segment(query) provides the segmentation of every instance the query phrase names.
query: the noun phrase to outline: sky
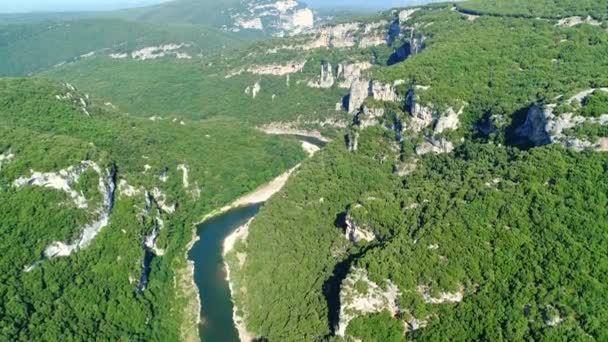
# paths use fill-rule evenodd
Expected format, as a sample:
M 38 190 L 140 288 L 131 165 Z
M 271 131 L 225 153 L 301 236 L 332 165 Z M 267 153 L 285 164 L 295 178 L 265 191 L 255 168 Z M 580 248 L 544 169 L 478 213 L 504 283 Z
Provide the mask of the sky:
M 0 0 L 0 13 L 42 11 L 75 11 L 98 10 L 107 10 L 139 6 L 162 2 L 168 0 Z M 337 7 L 341 8 L 348 7 L 356 7 L 373 9 L 386 8 L 424 2 L 420 0 L 302 0 L 310 6 L 314 8 L 328 8 Z

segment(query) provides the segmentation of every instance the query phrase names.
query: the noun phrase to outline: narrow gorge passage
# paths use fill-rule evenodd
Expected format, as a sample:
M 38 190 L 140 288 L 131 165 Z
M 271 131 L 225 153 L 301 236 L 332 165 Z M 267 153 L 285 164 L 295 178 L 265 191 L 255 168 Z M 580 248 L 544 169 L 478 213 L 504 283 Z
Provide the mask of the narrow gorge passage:
M 189 259 L 195 262 L 194 278 L 199 290 L 201 301 L 201 309 L 202 325 L 199 330 L 200 340 L 205 341 L 221 341 L 226 342 L 239 341 L 238 333 L 235 327 L 233 319 L 233 306 L 223 258 L 223 241 L 233 232 L 257 214 L 263 204 L 258 204 L 234 209 L 203 222 L 198 228 L 200 240 L 193 246 L 189 254 Z

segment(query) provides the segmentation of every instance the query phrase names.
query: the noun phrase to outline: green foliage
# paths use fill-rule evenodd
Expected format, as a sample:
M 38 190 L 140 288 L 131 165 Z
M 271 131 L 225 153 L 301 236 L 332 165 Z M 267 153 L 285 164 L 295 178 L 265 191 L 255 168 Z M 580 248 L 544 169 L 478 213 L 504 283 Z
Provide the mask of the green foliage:
M 288 340 L 303 336 L 314 338 L 327 334 L 327 326 L 320 323 L 327 314 L 327 302 L 320 296 L 323 282 L 330 278 L 332 269 L 344 256 L 348 244 L 335 224 L 336 218 L 352 203 L 366 203 L 366 199 L 376 203 L 367 220 L 374 227 L 384 225 L 391 228 L 381 239 L 379 248 L 372 248 L 355 262 L 354 267 L 364 267 L 376 284 L 391 279 L 401 289 L 400 308 L 418 319 L 429 320 L 429 326 L 408 336 L 423 340 L 436 340 L 449 335 L 458 340 L 497 339 L 551 339 L 559 335 L 574 338 L 587 334 L 598 340 L 606 338 L 608 331 L 599 323 L 608 319 L 600 298 L 608 291 L 606 275 L 608 200 L 605 179 L 608 160 L 605 154 L 572 152 L 559 147 L 541 148 L 526 152 L 495 146 L 466 143 L 453 155 L 428 156 L 421 159 L 415 172 L 400 182 L 382 162 L 392 155 L 377 142 L 388 141 L 380 130 L 369 129 L 362 132 L 359 151 L 350 154 L 340 145 L 333 144 L 305 165 L 280 198 L 270 201 L 253 223 L 248 243 L 248 255 L 244 273 L 247 295 L 242 301 L 252 331 L 272 339 Z M 350 336 L 377 339 L 399 336 L 393 330 L 405 324 L 400 320 L 374 315 L 354 321 Z M 421 285 L 429 286 L 431 295 L 438 296 L 443 292 L 464 291 L 464 301 L 459 304 L 436 305 L 425 303 L 416 289 Z M 547 328 L 543 315 L 547 306 L 557 307 L 564 322 L 553 328 Z
M 358 317 L 354 319 L 350 322 L 346 332 L 348 336 L 364 341 L 375 342 L 394 342 L 403 341 L 403 324 L 392 317 L 388 312 L 385 312 L 380 314 L 376 314 Z
M 469 126 L 464 128 L 470 129 L 485 115 L 489 117 L 496 116 L 503 118 L 507 127 L 512 114 L 539 102 L 552 103 L 553 99 L 608 84 L 608 69 L 604 70 L 608 41 L 602 28 L 586 25 L 576 28 L 561 28 L 547 21 L 492 17 L 486 16 L 470 21 L 456 11 L 445 9 L 435 9 L 417 17 L 423 27 L 422 34 L 428 37 L 424 51 L 402 63 L 387 67 L 377 68 L 372 71 L 371 78 L 391 82 L 401 79 L 431 88 L 417 93 L 423 104 L 432 104 L 439 109 L 451 106 L 457 111 L 465 101 L 468 105 L 463 110 Z M 433 25 L 423 25 L 432 21 Z
M 158 25 L 114 19 L 91 18 L 89 19 L 76 18 L 63 20 L 53 19 L 43 19 L 12 23 L 0 23 L 0 31 L 4 34 L 0 35 L 0 76 L 26 76 L 46 70 L 58 65 L 85 59 L 87 54 L 93 52 L 99 55 L 108 55 L 114 52 L 130 52 L 139 48 L 170 43 L 188 43 L 192 45 L 189 49 L 194 54 L 201 53 L 207 55 L 217 53 L 226 47 L 239 45 L 241 40 L 233 35 L 203 26 L 187 25 Z
M 311 73 L 304 75 L 291 75 L 290 85 L 286 86 L 286 76 L 264 76 L 245 74 L 229 78 L 224 77 L 229 70 L 238 70 L 243 64 L 204 64 L 200 62 L 150 61 L 118 61 L 107 58 L 94 58 L 48 72 L 45 76 L 65 80 L 88 92 L 96 94 L 127 112 L 148 117 L 158 115 L 163 117 L 172 116 L 179 116 L 195 119 L 223 118 L 228 117 L 237 118 L 243 123 L 263 124 L 272 121 L 286 121 L 295 120 L 299 117 L 303 121 L 322 120 L 336 116 L 335 103 L 348 92 L 340 89 L 312 89 L 303 84 L 297 84 L 298 80 L 314 77 L 319 71 L 321 62 L 310 61 Z M 261 91 L 255 99 L 245 93 L 245 89 L 260 81 Z
M 597 18 L 604 19 L 608 17 L 608 3 L 604 0 L 537 0 L 533 1 L 521 0 L 470 0 L 456 6 L 462 9 L 477 13 L 496 15 L 502 16 L 502 15 L 532 18 L 542 17 L 545 18 L 559 18 L 573 16 L 590 16 Z
M 577 138 L 582 139 L 593 141 L 597 140 L 599 138 L 608 136 L 608 126 L 599 124 L 591 123 L 586 123 L 575 126 L 575 127 L 564 131 L 565 135 L 573 136 Z
M 157 122 L 128 116 L 118 112 L 107 112 L 93 104 L 89 106 L 90 118 L 82 111 L 78 99 L 84 95 L 66 86 L 42 79 L 1 79 L 0 84 L 0 148 L 15 155 L 14 159 L 3 163 L 0 174 L 0 248 L 3 252 L 0 267 L 0 340 L 179 340 L 184 318 L 182 309 L 188 305 L 180 298 L 174 285 L 174 277 L 178 269 L 183 268 L 185 247 L 190 242 L 195 223 L 201 216 L 268 181 L 292 166 L 304 157 L 301 147 L 292 140 L 266 136 L 260 132 L 240 126 L 230 119 L 180 123 L 169 120 Z M 117 191 L 115 207 L 109 223 L 89 246 L 71 256 L 43 261 L 28 274 L 23 268 L 41 259 L 43 250 L 53 241 L 71 241 L 79 236 L 83 226 L 97 218 L 95 211 L 102 200 L 98 188 L 98 174 L 86 171 L 77 181 L 73 189 L 83 192 L 89 201 L 89 210 L 77 209 L 65 192 L 31 186 L 16 189 L 12 183 L 18 177 L 30 175 L 31 170 L 54 173 L 84 160 L 93 160 L 103 168 L 115 161 L 119 178 L 134 186 L 149 189 L 157 187 L 167 194 L 167 201 L 180 204 L 176 213 L 162 216 L 165 223 L 159 242 L 167 252 L 153 261 L 148 289 L 141 295 L 136 293 L 135 283 L 141 275 L 141 264 L 144 254 L 142 239 L 153 227 L 153 218 L 139 218 L 145 203 L 143 194 L 130 198 Z M 201 197 L 197 200 L 183 188 L 181 172 L 175 168 L 180 164 L 188 165 L 191 184 L 201 188 Z M 164 169 L 168 171 L 169 179 L 165 184 L 157 177 Z M 69 92 L 76 101 L 57 99 Z M 152 168 L 143 173 L 145 163 Z
M 608 93 L 603 91 L 597 90 L 590 95 L 583 99 L 582 104 L 582 108 L 580 112 L 582 116 L 589 117 L 598 117 L 604 114 L 608 114 Z

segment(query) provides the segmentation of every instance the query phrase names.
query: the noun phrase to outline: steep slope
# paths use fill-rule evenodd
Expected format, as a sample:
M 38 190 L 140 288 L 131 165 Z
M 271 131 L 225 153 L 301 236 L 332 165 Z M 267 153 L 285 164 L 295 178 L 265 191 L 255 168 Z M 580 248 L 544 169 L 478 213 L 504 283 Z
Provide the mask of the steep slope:
M 230 0 L 224 1 L 202 0 L 176 0 L 170 2 L 148 7 L 128 10 L 116 14 L 120 16 L 132 19 L 163 23 L 177 23 L 200 24 L 217 28 L 241 33 L 247 36 L 276 35 L 282 35 L 301 32 L 303 30 L 312 28 L 314 24 L 314 13 L 300 2 L 292 0 Z
M 34 74 L 57 66 L 98 55 L 111 56 L 118 58 L 157 58 L 165 56 L 183 58 L 192 58 L 198 55 L 209 55 L 219 52 L 225 48 L 239 45 L 242 41 L 235 36 L 225 32 L 201 26 L 183 25 L 157 25 L 113 19 L 76 18 L 74 19 L 39 19 L 0 24 L 0 30 L 4 33 L 0 37 L 0 76 L 22 76 Z
M 608 139 L 606 128 L 606 32 L 593 21 L 567 25 L 558 19 L 561 12 L 548 13 L 552 20 L 494 15 L 472 15 L 449 4 L 397 12 L 400 33 L 405 31 L 406 38 L 392 45 L 393 54 L 352 80 L 345 102 L 353 120 L 344 139 L 337 140 L 307 163 L 278 196 L 269 202 L 250 226 L 248 239 L 235 252 L 248 255 L 244 264 L 233 262 L 237 305 L 252 335 L 271 340 L 316 340 L 327 338 L 370 341 L 433 340 L 502 340 L 607 339 L 608 330 L 600 323 L 607 319 L 603 305 L 606 294 L 606 248 L 608 216 L 605 184 Z M 335 82 L 333 67 L 324 67 L 318 85 Z M 328 61 L 336 49 L 323 50 Z M 390 41 L 392 29 L 382 35 Z
M 515 1 L 493 0 L 473 0 L 457 5 L 462 9 L 479 13 L 498 15 L 518 16 L 532 18 L 538 17 L 549 18 L 561 18 L 577 16 L 584 17 L 590 16 L 597 19 L 607 19 L 606 9 L 608 8 L 608 3 L 603 0 L 549 0 L 531 1 L 519 0 Z
M 294 165 L 305 156 L 297 142 L 267 136 L 230 119 L 195 122 L 177 118 L 153 121 L 131 117 L 114 110 L 111 105 L 100 105 L 68 84 L 55 83 L 41 79 L 2 79 L 0 85 L 0 203 L 2 223 L 0 232 L 3 255 L 0 261 L 0 312 L 0 340 L 34 340 L 145 339 L 176 340 L 195 327 L 191 315 L 196 319 L 197 309 L 189 309 L 193 299 L 185 297 L 190 281 L 184 253 L 191 240 L 195 222 L 205 214 L 266 182 Z

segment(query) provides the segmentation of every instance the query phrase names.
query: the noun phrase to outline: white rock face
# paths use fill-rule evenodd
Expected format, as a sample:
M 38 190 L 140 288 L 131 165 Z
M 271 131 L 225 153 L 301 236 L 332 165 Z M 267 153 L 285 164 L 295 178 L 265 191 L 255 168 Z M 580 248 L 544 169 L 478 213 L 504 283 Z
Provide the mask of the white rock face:
M 430 304 L 458 303 L 462 301 L 464 297 L 464 288 L 460 287 L 459 291 L 453 293 L 445 292 L 441 292 L 438 297 L 434 297 L 430 294 L 428 286 L 422 285 L 417 287 L 417 291 L 423 299 L 425 303 Z
M 367 97 L 372 97 L 376 100 L 380 101 L 393 102 L 400 101 L 403 99 L 397 94 L 396 87 L 397 86 L 403 83 L 399 80 L 391 84 L 385 84 L 378 81 L 356 80 L 352 82 L 348 109 L 349 113 L 353 113 L 359 110 Z
M 555 308 L 549 305 L 545 308 L 544 317 L 545 315 L 544 320 L 546 325 L 550 327 L 555 327 L 560 325 L 564 320 L 561 316 L 559 311 Z
M 308 35 L 304 37 L 300 37 L 299 41 L 290 45 L 286 45 L 278 46 L 269 50 L 268 53 L 275 53 L 281 50 L 308 50 L 325 48 L 334 49 L 342 49 L 354 47 L 365 48 L 388 44 L 388 37 L 389 23 L 384 20 L 370 23 L 352 22 L 326 26 L 310 31 Z
M 357 80 L 352 83 L 350 93 L 348 109 L 348 113 L 353 113 L 359 110 L 367 97 L 371 96 L 371 86 L 369 81 L 365 80 Z
M 68 243 L 56 241 L 51 244 L 44 250 L 44 257 L 49 258 L 61 257 L 71 255 L 71 254 L 87 247 L 108 223 L 114 202 L 114 193 L 116 186 L 114 182 L 115 175 L 109 170 L 104 173 L 98 165 L 90 161 L 83 161 L 82 164 L 89 168 L 91 168 L 97 172 L 99 176 L 99 190 L 104 199 L 102 206 L 95 211 L 98 216 L 98 219 L 84 227 L 79 237 L 75 240 Z M 27 270 L 31 270 L 34 265 L 24 267 Z M 66 169 L 76 170 L 79 166 Z M 73 178 L 76 173 L 68 173 Z M 64 187 L 58 189 L 65 191 Z M 60 170 L 59 174 L 63 173 Z
M 371 90 L 373 98 L 380 101 L 393 102 L 398 101 L 398 96 L 394 86 L 390 84 L 384 84 L 378 81 L 373 81 Z
M 252 65 L 245 69 L 241 69 L 230 72 L 225 78 L 229 78 L 240 75 L 246 72 L 249 73 L 259 75 L 268 75 L 283 76 L 296 73 L 302 71 L 306 63 L 306 60 L 299 61 L 293 61 L 283 64 L 257 65 Z
M 131 58 L 141 60 L 147 60 L 161 58 L 167 56 L 176 56 L 178 50 L 184 47 L 188 47 L 190 45 L 181 43 L 179 44 L 171 43 L 157 46 L 146 47 L 131 53 Z
M 406 100 L 406 108 L 409 112 L 412 118 L 410 125 L 410 129 L 416 132 L 419 132 L 428 127 L 432 124 L 436 116 L 434 111 L 431 107 L 422 105 L 420 104 L 417 96 L 414 88 L 409 90 Z
M 447 111 L 447 113 L 439 118 L 435 126 L 435 134 L 440 134 L 445 131 L 452 130 L 457 130 L 459 126 L 459 118 L 460 114 L 462 114 L 464 107 L 460 109 L 458 113 L 454 111 L 454 109 L 450 107 Z
M 399 21 L 402 23 L 404 23 L 412 17 L 414 13 L 418 11 L 419 9 L 417 8 L 412 9 L 402 10 L 398 15 Z
M 118 187 L 118 191 L 121 196 L 132 197 L 142 194 L 142 190 L 134 187 L 128 184 L 126 180 L 122 179 L 119 182 Z
M 234 24 L 233 31 L 237 32 L 241 29 L 266 30 L 276 36 L 283 36 L 287 34 L 297 34 L 314 27 L 314 12 L 295 1 L 291 0 L 273 1 L 246 1 L 242 2 L 248 7 L 245 12 L 237 12 L 233 9 L 231 14 Z M 264 21 L 268 24 L 265 28 Z
M 159 256 L 163 256 L 167 252 L 163 249 L 158 247 L 157 242 L 160 232 L 164 226 L 164 221 L 160 217 L 156 217 L 155 220 L 156 226 L 149 235 L 144 237 L 144 246 L 154 253 L 154 255 Z
M 321 66 L 321 72 L 320 76 L 316 79 L 308 82 L 308 86 L 314 88 L 326 88 L 324 89 L 330 88 L 334 85 L 335 79 L 333 73 L 332 65 L 329 63 L 323 63 Z
M 382 108 L 371 108 L 364 106 L 361 112 L 358 113 L 356 117 L 356 122 L 361 129 L 362 129 L 376 125 L 380 122 L 378 119 L 383 117 L 386 111 Z
M 582 24 L 586 24 L 594 26 L 601 26 L 602 22 L 592 18 L 591 16 L 588 16 L 584 18 L 579 16 L 575 16 L 571 17 L 567 17 L 559 20 L 556 26 L 565 27 L 573 27 Z
M 189 170 L 185 164 L 181 164 L 177 166 L 177 170 L 182 172 L 182 181 L 184 189 L 187 189 L 189 186 Z
M 252 98 L 254 98 L 255 99 L 261 90 L 261 86 L 259 81 L 252 86 L 248 86 L 245 90 L 245 94 L 252 96 Z
M 170 205 L 167 204 L 166 196 L 160 189 L 156 188 L 155 187 L 152 191 L 151 195 L 152 195 L 159 208 L 165 213 L 171 214 L 175 212 L 176 208 L 176 204 Z
M 358 149 L 359 132 L 355 131 L 347 135 L 347 147 L 349 152 L 356 152 Z
M 9 151 L 6 151 L 1 154 L 0 155 L 0 170 L 2 169 L 2 165 L 9 162 L 14 158 L 14 154 L 10 151 L 12 150 L 7 150 Z
M 390 280 L 386 280 L 384 286 L 380 286 L 370 280 L 365 269 L 352 269 L 348 276 L 344 281 L 340 293 L 340 300 L 341 304 L 340 313 L 340 319 L 336 335 L 344 337 L 347 327 L 351 320 L 358 316 L 374 313 L 378 313 L 386 310 L 395 315 L 400 312 L 397 301 L 402 292 Z M 367 288 L 366 294 L 359 292 L 356 286 L 358 284 L 364 284 Z
M 439 154 L 451 153 L 454 149 L 453 143 L 446 139 L 442 138 L 438 139 L 431 137 L 432 138 L 427 138 L 427 140 L 416 147 L 416 154 L 420 156 L 430 153 Z
M 125 59 L 129 57 L 129 54 L 125 53 L 113 53 L 109 56 L 113 59 Z
M 296 10 L 293 14 L 283 15 L 280 18 L 282 22 L 280 26 L 282 29 L 287 30 L 291 34 L 298 34 L 302 32 L 307 29 L 310 29 L 314 27 L 314 15 L 313 11 L 307 8 Z
M 89 169 L 93 169 L 99 174 L 101 174 L 101 170 L 97 164 L 89 161 L 84 161 L 79 165 L 70 167 L 55 173 L 55 172 L 42 173 L 31 170 L 31 176 L 27 177 L 21 177 L 17 179 L 13 183 L 15 187 L 20 188 L 26 186 L 38 186 L 62 191 L 68 194 L 78 208 L 83 209 L 88 207 L 87 201 L 82 192 L 78 192 L 72 189 L 72 186 L 78 182 L 80 175 Z
M 346 221 L 347 226 L 345 232 L 345 237 L 353 243 L 358 243 L 363 241 L 370 242 L 376 240 L 376 235 L 370 230 L 364 227 L 361 227 L 356 224 L 353 219 L 349 217 Z
M 578 151 L 589 149 L 594 149 L 597 151 L 605 151 L 605 139 L 601 138 L 596 142 L 585 141 L 574 137 L 567 136 L 564 131 L 585 123 L 600 125 L 608 125 L 608 114 L 601 115 L 600 117 L 592 117 L 588 118 L 580 116 L 576 116 L 571 113 L 565 113 L 558 116 L 554 114 L 555 105 L 549 105 L 542 107 L 535 105 L 530 108 L 525 123 L 516 130 L 517 135 L 528 138 L 536 147 L 553 143 L 558 143 Z M 567 101 L 571 103 L 576 101 L 581 102 L 587 95 L 588 97 L 596 89 L 583 91 Z M 600 90 L 604 91 L 605 87 Z
M 247 19 L 239 18 L 235 20 L 235 25 L 241 28 L 246 29 L 250 29 L 263 30 L 264 28 L 261 18 L 255 18 Z
M 338 69 L 338 74 L 337 76 L 340 81 L 338 86 L 341 88 L 349 89 L 354 81 L 358 80 L 362 77 L 362 72 L 372 67 L 372 64 L 368 62 L 357 62 L 359 63 L 343 64 L 339 64 Z

